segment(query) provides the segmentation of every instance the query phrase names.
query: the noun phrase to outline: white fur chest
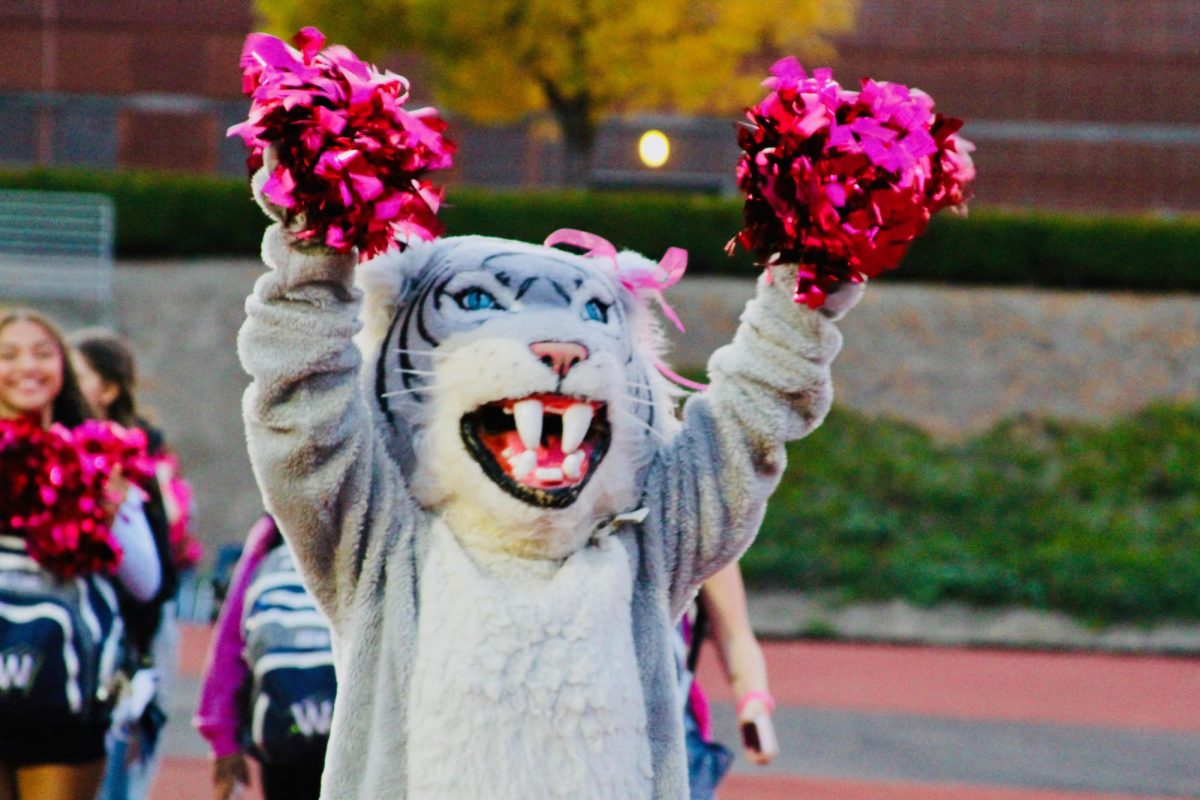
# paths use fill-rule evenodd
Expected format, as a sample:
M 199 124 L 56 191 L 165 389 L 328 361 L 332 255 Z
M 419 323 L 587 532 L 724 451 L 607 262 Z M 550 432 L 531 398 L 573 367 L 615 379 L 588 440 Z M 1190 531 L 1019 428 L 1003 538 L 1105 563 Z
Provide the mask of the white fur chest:
M 484 797 L 506 800 L 648 798 L 652 774 L 643 695 L 633 645 L 631 625 L 632 578 L 627 554 L 618 541 L 608 539 L 577 552 L 560 565 L 507 558 L 484 567 L 469 558 L 446 525 L 436 520 L 421 580 L 420 616 L 408 715 L 408 797 L 471 800 Z

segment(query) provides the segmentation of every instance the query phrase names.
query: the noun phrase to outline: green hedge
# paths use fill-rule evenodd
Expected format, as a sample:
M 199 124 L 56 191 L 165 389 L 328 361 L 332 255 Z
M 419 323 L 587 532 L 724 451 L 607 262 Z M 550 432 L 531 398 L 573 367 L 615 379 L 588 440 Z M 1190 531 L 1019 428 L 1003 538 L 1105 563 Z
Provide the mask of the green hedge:
M 803 590 L 833 590 L 848 599 L 905 599 L 927 606 L 951 599 L 984 606 L 1024 606 L 1059 610 L 1093 622 L 1200 620 L 1200 404 L 1157 405 L 1129 418 L 1102 425 L 1021 419 L 1005 422 L 980 437 L 955 445 L 943 445 L 912 426 L 836 410 L 812 436 L 789 447 L 790 468 L 771 502 L 759 536 L 742 561 L 749 581 Z
M 253 201 L 246 181 L 223 177 L 147 172 L 119 172 L 67 170 L 0 171 L 0 188 L 39 190 L 95 192 L 112 196 L 116 207 L 116 243 L 118 255 L 124 257 L 162 257 L 243 254 L 258 254 L 266 219 Z
M 938 216 L 927 235 L 915 243 L 902 268 L 885 279 L 979 284 L 1193 291 L 1200 289 L 1200 215 L 1165 218 L 1145 216 L 1090 216 L 977 208 L 966 219 Z M 740 227 L 740 204 L 735 200 L 703 195 L 555 191 L 507 192 L 451 187 L 443 215 L 449 234 L 475 233 L 538 241 L 559 227 L 575 227 L 596 232 L 619 245 L 657 256 L 673 245 L 689 249 L 692 274 L 752 274 L 751 259 L 744 254 L 727 258 L 722 248 Z M 112 195 L 118 208 L 118 252 L 122 257 L 256 254 L 264 220 L 251 201 L 244 179 L 155 173 L 22 170 L 0 172 L 0 188 L 94 191 Z

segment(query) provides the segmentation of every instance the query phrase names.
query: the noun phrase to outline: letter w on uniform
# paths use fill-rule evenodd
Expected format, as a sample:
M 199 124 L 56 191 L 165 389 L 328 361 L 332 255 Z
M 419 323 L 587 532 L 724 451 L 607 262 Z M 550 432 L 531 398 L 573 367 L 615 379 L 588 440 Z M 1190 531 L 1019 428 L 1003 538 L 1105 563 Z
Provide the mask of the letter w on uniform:
M 27 653 L 5 653 L 0 655 L 0 691 L 8 691 L 13 689 L 26 690 L 31 686 L 34 671 L 35 661 L 33 654 Z
M 299 702 L 291 704 L 290 709 L 299 732 L 306 737 L 311 737 L 315 735 L 327 735 L 330 729 L 333 703 L 330 699 L 316 702 L 310 699 L 306 699 Z

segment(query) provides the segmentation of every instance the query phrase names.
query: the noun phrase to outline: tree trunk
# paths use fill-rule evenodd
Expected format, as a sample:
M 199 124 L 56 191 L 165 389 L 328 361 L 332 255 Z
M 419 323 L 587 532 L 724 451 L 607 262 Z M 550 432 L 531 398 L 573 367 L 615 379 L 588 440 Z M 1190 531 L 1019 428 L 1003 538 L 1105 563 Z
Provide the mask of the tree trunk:
M 563 155 L 563 185 L 573 188 L 587 188 L 591 181 L 591 165 L 593 153 L 593 147 L 580 145 L 569 139 L 565 139 Z
M 575 102 L 555 111 L 555 117 L 562 135 L 563 149 L 563 185 L 574 188 L 585 188 L 590 184 L 597 127 L 586 104 L 582 102 Z

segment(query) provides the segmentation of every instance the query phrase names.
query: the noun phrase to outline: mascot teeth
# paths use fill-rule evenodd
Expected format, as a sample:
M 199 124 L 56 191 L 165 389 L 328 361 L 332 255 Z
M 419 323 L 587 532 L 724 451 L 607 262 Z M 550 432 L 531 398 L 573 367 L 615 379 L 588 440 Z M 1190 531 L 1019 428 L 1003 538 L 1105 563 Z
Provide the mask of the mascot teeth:
M 590 405 L 585 403 L 574 403 L 563 413 L 561 446 L 563 453 L 572 454 L 580 447 L 591 425 L 594 411 Z
M 564 459 L 562 469 L 565 476 L 571 478 L 579 478 L 581 475 L 581 469 L 584 458 L 584 454 L 579 451 L 575 451 Z
M 514 478 L 521 480 L 533 472 L 537 464 L 537 456 L 535 450 L 527 450 L 510 459 L 511 473 Z
M 534 399 L 530 399 L 517 402 L 512 409 L 514 415 L 518 434 L 527 451 L 535 451 L 538 447 L 542 436 L 544 407 L 541 401 Z
M 563 395 L 544 393 L 531 396 L 487 403 L 464 416 L 461 422 L 462 439 L 467 449 L 490 479 L 511 495 L 534 505 L 561 508 L 571 504 L 604 458 L 611 437 L 604 403 Z

